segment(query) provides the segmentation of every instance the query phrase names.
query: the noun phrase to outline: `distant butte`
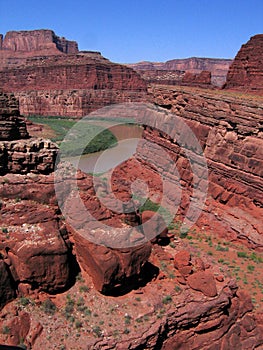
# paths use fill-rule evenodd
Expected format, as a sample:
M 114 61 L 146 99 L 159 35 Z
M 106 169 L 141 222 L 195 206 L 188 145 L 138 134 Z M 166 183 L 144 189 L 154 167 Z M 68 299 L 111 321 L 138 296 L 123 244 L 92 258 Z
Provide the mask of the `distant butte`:
M 259 34 L 250 38 L 250 39 L 247 43 L 243 45 L 237 54 L 228 72 L 225 87 L 226 89 L 230 89 L 242 91 L 251 92 L 263 95 L 263 34 Z
M 37 55 L 52 54 L 58 54 L 62 53 L 69 54 L 74 54 L 78 53 L 78 46 L 77 42 L 68 40 L 63 37 L 58 37 L 52 30 L 42 29 L 44 30 L 22 31 L 10 31 L 6 33 L 5 37 L 0 33 L 0 57 L 6 56 L 7 57 L 13 57 L 16 52 L 18 57 L 29 54 L 33 56 Z

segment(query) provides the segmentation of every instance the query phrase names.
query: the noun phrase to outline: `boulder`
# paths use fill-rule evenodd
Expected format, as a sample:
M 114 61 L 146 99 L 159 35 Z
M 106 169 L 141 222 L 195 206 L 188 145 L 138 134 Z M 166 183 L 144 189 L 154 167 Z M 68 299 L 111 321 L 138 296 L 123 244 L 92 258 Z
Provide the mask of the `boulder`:
M 215 297 L 217 294 L 217 290 L 216 285 L 213 274 L 211 272 L 207 271 L 199 271 L 194 273 L 187 278 L 187 282 L 189 286 L 193 289 L 201 292 L 205 295 L 209 297 Z
M 75 244 L 76 256 L 80 266 L 92 277 L 95 288 L 99 291 L 105 294 L 112 294 L 116 288 L 123 289 L 130 289 L 138 284 L 143 267 L 150 257 L 151 251 L 151 243 L 146 243 L 129 248 L 116 249 L 110 248 L 102 244 L 96 244 L 90 241 L 78 232 L 74 230 L 73 233 L 73 237 Z M 94 231 L 94 236 L 105 234 L 100 230 Z

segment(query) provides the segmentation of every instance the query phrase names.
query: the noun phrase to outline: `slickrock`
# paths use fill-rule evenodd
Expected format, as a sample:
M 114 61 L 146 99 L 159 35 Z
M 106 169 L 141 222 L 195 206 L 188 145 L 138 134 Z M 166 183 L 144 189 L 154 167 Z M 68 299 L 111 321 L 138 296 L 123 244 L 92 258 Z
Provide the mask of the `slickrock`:
M 234 60 L 230 67 L 226 80 L 225 89 L 232 89 L 247 92 L 251 92 L 263 95 L 263 62 L 262 58 L 263 54 L 263 34 L 259 34 L 250 38 L 248 42 L 241 47 Z
M 205 295 L 209 297 L 213 297 L 217 295 L 216 282 L 215 284 L 214 275 L 207 271 L 198 271 L 191 275 L 187 278 L 187 282 L 192 289 L 202 292 Z

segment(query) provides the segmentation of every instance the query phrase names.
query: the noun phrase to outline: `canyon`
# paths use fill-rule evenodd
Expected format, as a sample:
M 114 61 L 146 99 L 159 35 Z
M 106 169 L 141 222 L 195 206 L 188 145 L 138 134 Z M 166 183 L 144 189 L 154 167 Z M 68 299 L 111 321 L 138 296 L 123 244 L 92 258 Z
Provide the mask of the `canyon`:
M 140 73 L 144 77 L 148 80 L 154 81 L 154 83 L 165 80 L 167 81 L 172 80 L 176 81 L 173 77 L 167 79 L 167 74 L 172 75 L 177 74 L 177 82 L 182 80 L 178 77 L 178 73 L 183 76 L 190 73 L 198 75 L 204 71 L 211 72 L 211 79 L 210 84 L 217 86 L 221 86 L 225 83 L 228 70 L 232 62 L 232 59 L 220 59 L 208 58 L 190 57 L 192 58 L 170 60 L 166 62 L 141 62 L 127 65 Z M 186 75 L 185 81 L 189 86 L 188 80 Z M 166 80 L 165 78 L 161 76 L 166 76 Z
M 252 298 L 239 288 L 227 270 L 218 265 L 209 254 L 197 249 L 175 229 L 187 216 L 196 183 L 205 192 L 205 180 L 208 186 L 203 211 L 191 230 L 193 236 L 200 232 L 207 237 L 214 234 L 231 244 L 240 242 L 259 257 L 263 250 L 262 238 L 263 190 L 262 186 L 263 144 L 263 102 L 259 83 L 262 70 L 260 63 L 251 52 L 256 47 L 257 57 L 262 54 L 258 36 L 252 38 L 245 49 L 250 67 L 258 63 L 257 79 L 241 81 L 238 71 L 242 70 L 239 53 L 231 66 L 223 90 L 210 89 L 211 72 L 174 73 L 175 66 L 170 66 L 162 82 L 169 81 L 173 73 L 176 84 L 154 84 L 129 68 L 109 62 L 98 53 L 77 51 L 77 44 L 58 37 L 51 31 L 35 31 L 30 33 L 12 33 L 1 39 L 0 104 L 0 175 L 1 213 L 0 268 L 2 279 L 0 290 L 0 322 L 4 331 L 0 335 L 0 343 L 19 345 L 22 339 L 29 349 L 57 347 L 99 349 L 229 349 L 261 349 L 263 342 L 263 324 L 262 309 L 253 310 Z M 142 126 L 143 134 L 134 156 L 114 169 L 110 183 L 115 198 L 107 197 L 108 186 L 105 182 L 105 174 L 97 177 L 96 186 L 92 176 L 72 169 L 72 165 L 63 162 L 56 167 L 55 162 L 59 151 L 58 146 L 49 140 L 32 137 L 28 132 L 23 114 L 61 115 L 79 118 L 90 111 L 92 118 L 101 117 L 113 119 L 129 117 Z M 162 221 L 152 210 L 125 212 L 128 200 L 136 208 L 136 200 L 132 199 L 132 184 L 139 179 L 147 184 L 149 200 L 160 205 L 163 192 L 162 177 L 168 180 L 168 201 L 170 205 L 178 204 L 177 194 L 181 187 L 182 195 L 172 228 L 159 231 Z M 105 224 L 120 236 L 110 236 L 111 242 L 129 239 L 130 247 L 111 248 L 104 244 L 109 232 L 100 225 Z M 75 196 L 76 186 L 85 209 L 94 217 L 94 227 L 85 226 L 86 215 Z M 190 127 L 201 147 L 187 143 L 184 124 Z M 83 234 L 83 230 L 96 237 L 96 243 Z M 204 165 L 200 159 L 202 153 L 207 163 L 207 180 Z M 199 206 L 193 206 L 193 217 Z M 248 90 L 256 95 L 244 94 Z M 167 161 L 160 149 L 169 157 Z
M 0 49 L 0 82 L 2 90 L 6 92 L 13 92 L 19 101 L 20 111 L 23 115 L 47 115 L 81 117 L 96 109 L 108 104 L 130 101 L 141 101 L 145 99 L 146 93 L 146 84 L 136 71 L 122 65 L 113 63 L 106 59 L 98 52 L 79 52 L 76 43 L 58 37 L 50 30 L 37 30 L 36 31 L 8 32 L 2 41 Z

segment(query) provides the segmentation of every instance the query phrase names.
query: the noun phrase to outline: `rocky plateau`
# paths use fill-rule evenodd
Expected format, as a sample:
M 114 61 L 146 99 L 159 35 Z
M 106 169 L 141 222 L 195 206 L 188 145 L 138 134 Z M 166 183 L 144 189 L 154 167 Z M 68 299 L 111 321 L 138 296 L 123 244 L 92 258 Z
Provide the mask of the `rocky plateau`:
M 202 152 L 207 162 L 208 187 L 203 210 L 198 220 L 194 223 L 192 237 L 200 232 L 208 237 L 212 233 L 230 243 L 240 242 L 260 258 L 263 249 L 262 238 L 263 192 L 263 101 L 261 96 L 262 70 L 261 61 L 255 57 L 262 57 L 261 35 L 253 37 L 241 49 L 231 65 L 224 90 L 210 89 L 211 73 L 196 71 L 181 74 L 182 67 L 166 64 L 167 73 L 153 74 L 150 84 L 131 68 L 112 63 L 98 53 L 79 52 L 76 43 L 56 36 L 51 30 L 29 32 L 8 32 L 4 38 L 0 35 L 0 95 L 0 271 L 1 275 L 0 296 L 0 343 L 30 349 L 137 349 L 192 350 L 263 349 L 263 318 L 262 309 L 255 310 L 250 296 L 240 288 L 226 269 L 215 263 L 212 256 L 194 246 L 177 228 L 187 215 L 196 184 L 201 188 L 195 193 L 197 201 L 205 188 L 206 169 L 200 159 Z M 80 171 L 73 171 L 70 163 L 63 162 L 56 168 L 55 163 L 59 150 L 56 144 L 47 139 L 34 138 L 28 133 L 23 115 L 39 114 L 80 117 L 92 111 L 92 116 L 105 114 L 112 119 L 127 114 L 143 127 L 143 134 L 134 156 L 114 169 L 110 184 L 115 197 L 107 197 L 108 187 L 103 176 L 98 176 L 95 186 L 93 176 Z M 124 210 L 129 200 L 135 209 L 136 200 L 132 200 L 132 185 L 136 179 L 147 183 L 149 200 L 157 205 L 162 203 L 162 176 L 167 178 L 168 205 L 178 205 L 178 212 L 172 226 L 161 230 L 163 219 L 150 208 L 142 212 L 135 210 L 126 214 Z M 188 145 L 184 124 L 191 128 L 200 146 Z M 246 69 L 241 63 L 245 52 L 247 64 L 256 75 L 255 79 L 242 78 Z M 165 83 L 172 73 L 177 84 L 154 84 L 162 75 Z M 193 59 L 187 63 L 194 70 L 197 64 L 203 69 L 205 64 Z M 122 240 L 130 244 L 124 248 L 111 247 Z M 194 200 L 191 222 L 198 207 Z M 86 223 L 87 211 L 92 215 L 93 221 Z M 107 109 L 96 110 L 111 103 L 117 105 Z M 181 199 L 177 204 L 179 187 L 183 188 Z M 104 244 L 110 232 L 111 246 Z M 167 161 L 160 149 L 169 156 Z M 190 162 L 189 158 L 194 159 L 195 168 Z M 256 91 L 255 95 L 243 94 Z M 120 105 L 116 103 L 133 102 Z
M 172 86 L 172 80 L 177 86 L 180 82 L 186 85 L 191 85 L 191 79 L 187 78 L 193 75 L 196 75 L 200 81 L 195 83 L 208 84 L 216 86 L 221 86 L 225 83 L 228 70 L 232 60 L 230 59 L 218 59 L 208 58 L 190 57 L 192 58 L 170 60 L 166 62 L 141 62 L 127 65 L 140 73 L 145 79 L 155 83 L 164 83 Z M 210 81 L 202 79 L 203 78 L 198 76 L 204 71 L 206 71 L 211 73 Z M 181 80 L 184 76 L 184 81 Z

